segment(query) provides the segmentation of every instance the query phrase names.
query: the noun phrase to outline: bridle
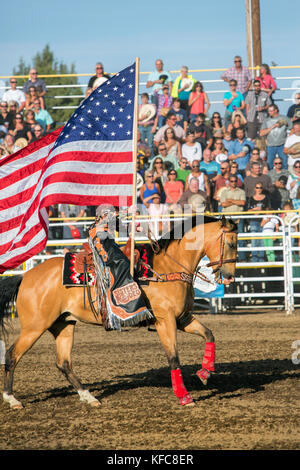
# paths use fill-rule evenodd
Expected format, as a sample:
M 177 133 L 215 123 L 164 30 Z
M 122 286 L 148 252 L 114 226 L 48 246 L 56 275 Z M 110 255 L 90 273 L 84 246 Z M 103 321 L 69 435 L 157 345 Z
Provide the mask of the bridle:
M 205 267 L 209 267 L 216 266 L 216 267 L 213 271 L 214 275 L 225 263 L 236 263 L 237 258 L 224 259 L 225 238 L 227 233 L 233 233 L 236 231 L 230 231 L 222 230 L 221 234 L 214 243 L 216 243 L 220 238 L 220 251 L 219 260 L 211 262 L 205 265 Z M 199 278 L 211 284 L 215 284 L 210 280 L 203 274 L 197 271 L 193 271 L 178 261 L 166 252 L 163 254 L 168 257 L 179 266 L 186 270 L 190 276 L 191 282 L 192 282 L 194 276 Z M 151 243 L 153 251 L 157 254 L 160 250 L 157 240 L 153 240 L 148 233 L 148 237 Z M 163 281 L 165 282 L 168 281 L 166 274 L 161 275 L 157 273 L 147 265 L 155 275 L 157 278 L 152 280 Z M 176 273 L 168 273 L 171 275 Z
M 224 261 L 223 256 L 224 256 L 225 238 L 227 233 L 232 233 L 235 231 L 228 231 L 222 230 L 222 232 L 216 241 L 218 241 L 221 237 L 220 248 L 220 252 L 219 261 L 217 261 L 211 262 L 206 265 L 208 267 L 217 266 L 217 268 L 213 270 L 213 273 L 217 272 L 222 266 L 223 264 L 230 263 L 235 263 L 237 259 L 238 258 L 225 259 Z

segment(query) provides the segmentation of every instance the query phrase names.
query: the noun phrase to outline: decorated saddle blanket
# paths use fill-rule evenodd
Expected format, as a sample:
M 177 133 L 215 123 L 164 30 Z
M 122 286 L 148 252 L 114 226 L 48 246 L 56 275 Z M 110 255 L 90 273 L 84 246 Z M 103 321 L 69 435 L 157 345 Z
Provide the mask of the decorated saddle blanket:
M 63 269 L 63 285 L 70 287 L 89 285 L 94 287 L 96 278 L 93 256 L 92 252 L 88 244 L 84 244 L 80 252 L 70 252 L 65 254 Z M 149 279 L 153 277 L 153 273 L 150 268 L 153 268 L 153 251 L 149 243 L 135 246 L 135 251 L 139 252 L 136 258 L 136 267 L 134 275 L 134 279 L 138 284 L 145 285 L 149 284 Z
M 96 281 L 94 265 L 87 270 L 85 270 L 84 266 L 78 263 L 79 256 L 81 253 L 70 252 L 65 254 L 63 268 L 63 285 L 68 287 L 83 286 L 85 285 L 94 286 Z

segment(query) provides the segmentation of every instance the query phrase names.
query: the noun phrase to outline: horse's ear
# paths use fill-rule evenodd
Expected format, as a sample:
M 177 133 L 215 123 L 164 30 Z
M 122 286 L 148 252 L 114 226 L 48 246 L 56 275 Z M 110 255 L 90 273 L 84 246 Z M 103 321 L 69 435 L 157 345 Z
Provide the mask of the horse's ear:
M 226 227 L 227 226 L 227 222 L 225 216 L 223 215 L 221 219 L 221 225 L 222 227 Z

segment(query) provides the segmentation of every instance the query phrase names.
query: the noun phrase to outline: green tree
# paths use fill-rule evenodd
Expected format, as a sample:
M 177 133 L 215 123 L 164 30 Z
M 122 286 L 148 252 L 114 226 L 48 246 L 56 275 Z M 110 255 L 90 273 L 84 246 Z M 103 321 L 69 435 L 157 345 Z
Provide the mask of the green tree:
M 43 78 L 46 84 L 48 90 L 45 98 L 46 106 L 53 119 L 58 125 L 67 121 L 75 109 L 57 109 L 58 107 L 67 106 L 78 106 L 83 98 L 55 98 L 55 96 L 69 96 L 82 94 L 82 89 L 77 87 L 49 88 L 53 85 L 74 85 L 78 84 L 78 77 L 58 77 L 62 74 L 76 74 L 74 62 L 69 68 L 65 63 L 57 61 L 49 45 L 46 45 L 42 51 L 37 53 L 32 59 L 32 66 L 25 63 L 23 58 L 20 58 L 19 64 L 13 68 L 13 75 L 28 75 L 30 68 L 36 68 L 39 76 L 44 75 L 57 75 L 57 77 L 51 77 Z M 20 86 L 24 84 L 27 79 L 18 79 L 18 85 Z

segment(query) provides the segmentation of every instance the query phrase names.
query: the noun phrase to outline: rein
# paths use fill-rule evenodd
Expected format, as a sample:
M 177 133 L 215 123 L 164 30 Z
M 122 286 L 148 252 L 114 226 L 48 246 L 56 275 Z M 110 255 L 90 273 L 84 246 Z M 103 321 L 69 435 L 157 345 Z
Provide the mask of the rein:
M 206 267 L 218 266 L 213 270 L 213 274 L 217 272 L 219 268 L 221 268 L 223 264 L 236 262 L 236 258 L 223 259 L 224 254 L 225 240 L 226 233 L 231 233 L 224 230 L 222 232 L 218 238 L 217 237 L 217 242 L 221 237 L 220 248 L 220 255 L 218 261 L 211 262 L 206 265 Z M 166 252 L 164 255 L 168 257 L 179 266 L 187 271 L 191 277 L 190 281 L 190 276 L 186 279 L 181 279 L 191 283 L 192 283 L 193 275 L 208 283 L 215 284 L 204 275 L 198 272 L 193 271 L 189 268 L 182 264 Z M 168 277 L 179 273 L 160 274 L 156 273 L 152 268 L 141 260 L 139 261 L 149 269 L 158 277 L 155 279 L 151 279 L 162 282 L 166 282 L 174 279 L 168 279 Z M 156 255 L 160 249 L 157 240 L 150 237 L 148 232 L 148 238 L 151 243 L 151 247 Z M 180 274 L 185 274 L 184 272 Z

